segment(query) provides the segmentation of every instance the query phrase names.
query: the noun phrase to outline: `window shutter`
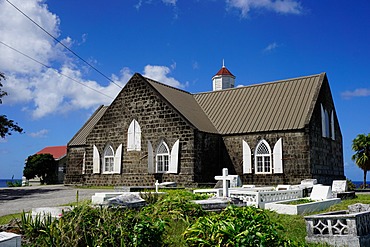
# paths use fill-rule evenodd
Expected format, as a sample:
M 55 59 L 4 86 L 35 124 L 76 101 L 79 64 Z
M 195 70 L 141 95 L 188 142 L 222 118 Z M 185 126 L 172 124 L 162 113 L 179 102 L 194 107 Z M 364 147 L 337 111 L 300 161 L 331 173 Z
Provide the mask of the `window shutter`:
M 327 112 L 324 108 L 325 116 L 325 120 L 326 128 L 325 126 L 326 132 L 326 137 L 330 137 L 330 128 L 329 117 L 328 110 Z
M 252 173 L 252 159 L 251 150 L 247 142 L 243 140 L 243 174 L 248 174 Z
M 114 156 L 114 165 L 113 172 L 119 174 L 121 173 L 121 166 L 122 150 L 122 144 L 120 144 L 116 151 L 116 152 Z
M 135 119 L 134 122 L 135 120 L 134 136 L 134 149 L 138 151 L 142 150 L 141 149 L 141 129 L 139 124 Z
M 334 109 L 331 113 L 331 136 L 332 140 L 335 140 L 335 131 L 334 116 Z
M 82 174 L 85 174 L 86 167 L 85 164 L 86 153 L 85 151 L 83 155 L 82 166 Z
M 322 132 L 322 137 L 326 137 L 326 122 L 325 111 L 322 105 L 323 104 L 319 104 L 321 105 L 321 116 Z
M 135 142 L 134 135 L 135 135 L 134 128 L 135 128 L 134 125 L 135 124 L 134 121 L 132 121 L 129 127 L 128 131 L 127 146 L 127 150 L 130 151 L 135 150 L 135 144 L 134 140 Z
M 94 144 L 93 149 L 93 172 L 94 174 L 99 173 L 100 173 L 100 157 L 99 152 L 96 146 Z
M 273 155 L 274 169 L 274 173 L 280 174 L 283 173 L 283 169 L 282 152 L 282 138 L 280 138 L 276 143 L 273 150 Z
M 179 140 L 177 140 L 174 144 L 171 151 L 170 162 L 169 170 L 168 173 L 178 173 L 178 164 L 179 146 Z
M 153 149 L 152 145 L 150 141 L 148 141 L 148 172 L 149 174 L 153 174 L 155 172 L 154 168 Z

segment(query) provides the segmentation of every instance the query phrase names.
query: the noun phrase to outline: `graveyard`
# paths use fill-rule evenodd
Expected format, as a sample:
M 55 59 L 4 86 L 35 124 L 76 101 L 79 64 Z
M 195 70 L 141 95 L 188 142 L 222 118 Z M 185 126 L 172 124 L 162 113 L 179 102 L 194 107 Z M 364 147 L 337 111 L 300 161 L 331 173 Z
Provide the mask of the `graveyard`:
M 49 246 L 45 243 L 54 242 L 54 246 L 68 246 L 72 243 L 93 246 L 120 246 L 119 242 L 134 246 L 197 246 L 201 243 L 208 243 L 203 246 L 233 246 L 237 244 L 249 246 L 260 244 L 264 246 L 326 246 L 368 246 L 370 239 L 370 195 L 357 195 L 352 191 L 348 191 L 347 180 L 334 180 L 331 186 L 317 184 L 314 179 L 305 180 L 295 185 L 257 186 L 252 184 L 243 185 L 237 175 L 229 175 L 227 169 L 223 169 L 221 175 L 215 176 L 216 186 L 212 188 L 193 189 L 185 188 L 177 188 L 175 183 L 155 181 L 152 187 L 147 187 L 138 192 L 139 188 L 115 187 L 112 191 L 96 192 L 89 202 L 79 202 L 73 205 L 53 207 L 35 208 L 31 211 L 20 215 L 22 228 L 17 231 L 13 229 L 11 234 L 4 231 L 0 237 L 0 246 L 20 246 L 20 235 L 25 236 L 21 246 L 28 246 L 32 242 L 37 242 L 37 246 Z M 354 204 L 360 202 L 366 204 Z

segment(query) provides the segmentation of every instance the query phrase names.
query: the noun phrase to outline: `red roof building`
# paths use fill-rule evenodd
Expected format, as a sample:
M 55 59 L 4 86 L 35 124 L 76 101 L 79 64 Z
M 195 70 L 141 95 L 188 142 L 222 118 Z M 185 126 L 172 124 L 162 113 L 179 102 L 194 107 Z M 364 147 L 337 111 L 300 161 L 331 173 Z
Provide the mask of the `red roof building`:
M 50 147 L 46 147 L 35 154 L 51 154 L 55 160 L 59 160 L 66 156 L 67 152 L 67 146 L 48 146 Z

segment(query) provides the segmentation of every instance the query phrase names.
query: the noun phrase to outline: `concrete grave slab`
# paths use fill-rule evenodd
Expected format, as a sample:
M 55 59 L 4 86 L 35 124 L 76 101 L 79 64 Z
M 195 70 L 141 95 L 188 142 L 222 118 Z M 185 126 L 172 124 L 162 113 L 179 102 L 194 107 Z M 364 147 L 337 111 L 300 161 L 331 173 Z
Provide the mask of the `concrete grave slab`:
M 4 232 L 0 232 L 0 247 L 20 247 L 21 245 L 21 235 L 16 234 L 14 233 Z

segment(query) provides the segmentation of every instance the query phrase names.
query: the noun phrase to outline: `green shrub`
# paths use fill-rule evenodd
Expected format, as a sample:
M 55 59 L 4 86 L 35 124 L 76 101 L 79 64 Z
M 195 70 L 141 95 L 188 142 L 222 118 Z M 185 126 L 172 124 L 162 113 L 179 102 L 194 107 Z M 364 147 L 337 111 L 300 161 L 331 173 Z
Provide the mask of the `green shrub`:
M 282 226 L 270 220 L 264 210 L 259 209 L 252 207 L 239 207 L 229 206 L 223 212 L 207 217 L 201 217 L 184 232 L 184 237 L 188 246 L 267 246 L 271 247 L 278 246 L 300 246 L 296 243 L 286 239 L 278 233 L 283 230 Z
M 77 207 L 63 215 L 59 220 L 52 220 L 48 218 L 46 221 L 37 218 L 33 219 L 29 216 L 23 215 L 22 220 L 21 227 L 24 234 L 32 246 L 133 246 L 162 246 L 163 240 L 163 235 L 167 221 L 157 218 L 150 218 L 140 211 L 126 209 L 124 210 L 120 209 L 96 208 L 87 205 L 83 205 Z

